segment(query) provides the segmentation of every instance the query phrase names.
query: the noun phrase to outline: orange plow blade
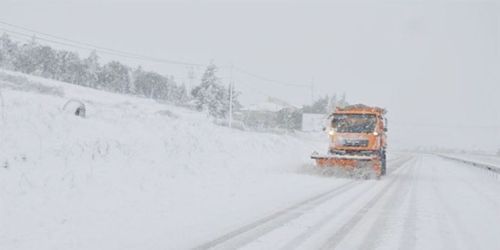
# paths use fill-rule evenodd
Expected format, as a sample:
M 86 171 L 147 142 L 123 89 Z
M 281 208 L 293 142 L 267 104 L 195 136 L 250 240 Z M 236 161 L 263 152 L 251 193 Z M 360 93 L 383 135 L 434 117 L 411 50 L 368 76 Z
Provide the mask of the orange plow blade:
M 342 155 L 335 155 L 333 154 L 321 155 L 317 153 L 313 153 L 310 157 L 316 161 L 316 165 L 320 167 L 333 167 L 345 169 L 349 171 L 355 172 L 370 173 L 374 173 L 378 179 L 381 175 L 381 163 L 379 158 L 374 156 L 364 156 Z

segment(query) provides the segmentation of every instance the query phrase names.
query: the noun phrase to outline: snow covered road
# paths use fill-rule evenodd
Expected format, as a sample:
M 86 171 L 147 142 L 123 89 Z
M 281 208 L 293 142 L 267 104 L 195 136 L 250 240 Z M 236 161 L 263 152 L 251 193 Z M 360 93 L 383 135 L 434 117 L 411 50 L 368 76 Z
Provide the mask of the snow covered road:
M 497 249 L 500 244 L 500 192 L 500 182 L 478 169 L 430 155 L 419 155 L 410 158 L 398 159 L 389 162 L 390 171 L 387 177 L 380 181 L 355 180 L 336 186 L 325 192 L 230 232 L 196 247 L 198 249 L 387 249 Z

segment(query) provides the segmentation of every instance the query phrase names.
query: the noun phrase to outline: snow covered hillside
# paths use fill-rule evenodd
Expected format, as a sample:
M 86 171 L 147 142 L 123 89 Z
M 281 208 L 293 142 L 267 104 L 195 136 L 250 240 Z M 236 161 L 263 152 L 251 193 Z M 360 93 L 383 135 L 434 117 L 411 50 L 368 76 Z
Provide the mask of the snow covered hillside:
M 198 237 L 205 239 L 213 221 L 224 221 L 235 223 L 246 220 L 257 214 L 265 212 L 276 204 L 285 200 L 295 201 L 327 187 L 330 181 L 326 178 L 300 174 L 302 165 L 310 163 L 308 156 L 312 151 L 324 146 L 325 140 L 316 141 L 304 135 L 291 136 L 238 131 L 214 125 L 206 115 L 186 109 L 158 103 L 152 100 L 109 93 L 7 71 L 0 71 L 0 86 L 3 102 L 1 111 L 0 148 L 0 222 L 0 249 L 156 249 L 160 247 L 185 247 Z M 64 104 L 71 99 L 79 99 L 87 105 L 87 119 L 74 116 L 74 109 L 63 110 Z M 216 210 L 227 205 L 234 205 L 225 211 Z M 193 232 L 189 238 L 185 235 L 186 230 Z
M 90 175 L 102 173 L 92 171 L 104 167 L 135 168 L 139 167 L 141 171 L 158 171 L 156 175 L 171 177 L 188 174 L 200 175 L 216 172 L 239 174 L 290 169 L 290 163 L 295 163 L 304 156 L 300 153 L 310 151 L 309 145 L 296 137 L 243 132 L 213 125 L 209 117 L 201 113 L 169 105 L 161 104 L 151 100 L 109 93 L 34 77 L 27 78 L 3 71 L 1 75 L 1 84 L 4 101 L 2 129 L 2 161 L 7 162 L 15 169 L 19 166 L 70 166 L 77 171 Z M 72 99 L 82 100 L 87 106 L 87 119 L 82 119 L 73 115 L 75 109 L 63 110 L 64 103 Z M 276 163 L 279 158 L 282 165 L 270 167 L 267 163 Z M 256 167 L 255 160 L 262 164 Z

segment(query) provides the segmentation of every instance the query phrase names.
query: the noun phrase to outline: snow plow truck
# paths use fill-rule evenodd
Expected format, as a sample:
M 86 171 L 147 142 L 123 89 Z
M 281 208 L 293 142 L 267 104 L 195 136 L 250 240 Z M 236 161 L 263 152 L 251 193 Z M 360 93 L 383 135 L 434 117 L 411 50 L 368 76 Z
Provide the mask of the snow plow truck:
M 328 132 L 330 141 L 328 150 L 326 154 L 319 154 L 315 151 L 310 157 L 315 160 L 317 166 L 321 168 L 326 167 L 345 169 L 349 174 L 369 178 L 379 178 L 386 174 L 386 149 L 387 143 L 386 139 L 387 125 L 387 121 L 385 117 L 386 109 L 358 104 L 335 109 L 335 110 L 328 118 L 329 125 L 324 129 Z

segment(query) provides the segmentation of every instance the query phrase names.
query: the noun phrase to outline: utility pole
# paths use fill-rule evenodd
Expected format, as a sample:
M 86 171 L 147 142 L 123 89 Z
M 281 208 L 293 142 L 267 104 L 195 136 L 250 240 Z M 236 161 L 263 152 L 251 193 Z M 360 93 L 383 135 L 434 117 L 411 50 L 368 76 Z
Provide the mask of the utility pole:
M 327 115 L 329 114 L 331 105 L 331 99 L 332 99 L 331 97 L 327 95 L 327 104 L 325 110 L 326 108 Z
M 192 66 L 187 66 L 187 69 L 188 73 L 187 71 L 189 82 L 187 88 L 188 93 L 190 93 L 193 87 L 193 81 L 195 77 L 194 67 Z
M 228 124 L 229 128 L 232 128 L 232 121 L 233 103 L 233 84 L 234 86 L 233 77 L 233 67 L 234 67 L 231 63 L 230 74 L 229 92 L 229 119 Z

